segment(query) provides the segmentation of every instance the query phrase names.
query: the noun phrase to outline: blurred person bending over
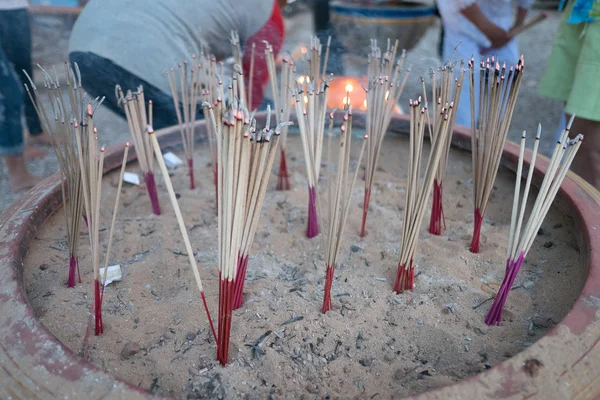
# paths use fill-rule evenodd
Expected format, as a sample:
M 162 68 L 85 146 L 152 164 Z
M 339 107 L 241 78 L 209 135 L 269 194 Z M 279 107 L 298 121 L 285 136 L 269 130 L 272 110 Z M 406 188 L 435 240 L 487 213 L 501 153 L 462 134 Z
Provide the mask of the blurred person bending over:
M 277 56 L 284 39 L 284 26 L 278 0 L 150 0 L 141 2 L 129 0 L 91 0 L 84 8 L 73 29 L 69 44 L 69 60 L 77 63 L 81 72 L 84 89 L 93 96 L 107 96 L 104 104 L 124 118 L 124 113 L 117 103 L 114 93 L 115 85 L 119 84 L 125 90 L 135 90 L 139 85 L 143 85 L 145 98 L 153 102 L 154 129 L 158 129 L 178 123 L 166 73 L 164 72 L 195 55 L 199 56 L 202 50 L 222 61 L 233 54 L 230 39 L 232 31 L 238 31 L 243 51 L 243 67 L 247 84 L 250 65 L 251 44 L 256 43 L 252 100 L 252 109 L 257 108 L 263 100 L 265 87 L 269 79 L 263 40 L 268 41 Z
M 463 60 L 467 61 L 473 57 L 477 63 L 483 58 L 494 56 L 502 63 L 513 66 L 518 60 L 519 54 L 516 40 L 511 38 L 508 31 L 524 23 L 528 10 L 535 0 L 437 0 L 437 4 L 442 20 L 444 31 L 442 57 L 444 62 L 452 58 L 458 61 Z M 471 123 L 470 108 L 470 100 L 468 92 L 461 97 L 457 113 L 456 123 L 469 127 Z M 479 74 L 475 74 L 475 87 L 479 86 Z M 517 5 L 516 18 L 513 16 L 513 3 Z M 492 48 L 488 53 L 482 55 L 482 50 Z M 475 94 L 476 105 L 479 100 L 478 90 Z
M 41 144 L 46 145 L 50 143 L 49 138 L 43 131 L 33 105 L 28 97 L 24 95 L 24 85 L 26 78 L 23 69 L 32 76 L 31 47 L 31 35 L 27 0 L 0 0 L 0 154 L 5 160 L 8 172 L 9 183 L 13 191 L 17 191 L 29 188 L 41 180 L 31 175 L 26 168 L 25 159 L 39 158 L 44 157 L 46 153 L 29 145 L 24 143 L 22 122 L 24 113 L 30 136 L 28 141 L 33 144 Z
M 584 135 L 584 142 L 572 164 L 571 169 L 595 187 L 600 190 L 600 0 L 570 0 L 565 9 L 554 42 L 551 55 L 539 86 L 539 94 L 564 101 L 565 106 L 566 120 L 570 119 L 572 115 L 576 116 L 570 131 L 573 137 L 580 133 Z M 561 10 L 566 5 L 564 0 L 560 4 Z

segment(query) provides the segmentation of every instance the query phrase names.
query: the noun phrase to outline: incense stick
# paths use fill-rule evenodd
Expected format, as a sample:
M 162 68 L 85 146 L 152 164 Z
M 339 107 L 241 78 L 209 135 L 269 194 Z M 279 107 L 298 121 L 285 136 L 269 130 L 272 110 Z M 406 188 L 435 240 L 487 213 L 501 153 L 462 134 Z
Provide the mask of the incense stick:
M 48 72 L 38 65 L 44 76 L 44 86 L 52 109 L 47 110 L 35 84 L 27 72 L 23 71 L 27 77 L 31 86 L 31 92 L 28 85 L 24 85 L 29 97 L 45 131 L 48 132 L 53 150 L 58 160 L 61 177 L 61 192 L 63 203 L 69 255 L 69 264 L 67 285 L 70 289 L 75 286 L 77 278 L 81 284 L 78 253 L 79 249 L 80 223 L 83 216 L 83 205 L 81 179 L 81 172 L 78 159 L 83 155 L 77 152 L 74 136 L 80 132 L 73 127 L 74 122 L 82 120 L 85 103 L 89 101 L 83 92 L 81 85 L 81 76 L 76 64 L 74 69 L 69 63 L 64 63 L 68 100 L 65 101 L 56 71 L 54 69 L 54 79 Z M 94 105 L 99 104 L 102 100 L 94 99 Z
M 108 243 L 106 251 L 105 261 L 104 268 L 104 273 L 102 279 L 102 290 L 100 302 L 102 303 L 107 276 L 108 268 L 108 264 L 109 264 L 112 245 L 112 241 L 114 234 L 115 224 L 118 211 L 120 196 L 127 160 L 130 144 L 129 142 L 126 142 L 119 178 L 116 197 L 113 209 L 113 213 L 112 217 Z
M 201 68 L 196 62 L 196 56 L 192 54 L 192 65 L 190 69 L 187 60 L 178 64 L 177 73 L 176 75 L 174 68 L 166 72 L 179 126 L 188 167 L 188 171 L 190 179 L 190 189 L 195 189 L 194 168 L 194 144 L 195 124 L 198 106 L 199 96 L 201 95 L 202 87 L 200 79 L 201 73 Z
M 503 308 L 516 277 L 530 249 L 550 207 L 553 203 L 557 193 L 583 140 L 583 135 L 578 135 L 572 140 L 568 139 L 572 118 L 567 128 L 563 133 L 561 140 L 557 142 L 534 204 L 525 227 L 521 229 L 524 219 L 524 213 L 527 206 L 527 201 L 537 154 L 541 130 L 540 125 L 536 136 L 523 197 L 519 206 L 522 167 L 523 163 L 526 138 L 525 131 L 522 137 L 515 186 L 515 190 L 507 250 L 507 261 L 504 279 L 502 283 L 486 318 L 485 323 L 489 325 L 499 325 Z
M 266 46 L 265 53 L 275 107 L 276 122 L 279 124 L 284 121 L 288 121 L 290 114 L 293 101 L 292 96 L 292 90 L 295 86 L 295 69 L 292 57 L 284 56 L 282 62 L 283 62 L 280 81 L 278 83 L 275 59 L 272 46 L 265 42 Z M 290 190 L 288 168 L 287 170 L 286 150 L 288 127 L 287 125 L 283 125 L 281 133 L 280 146 L 280 162 L 276 190 Z
M 128 90 L 125 96 L 120 86 L 116 84 L 115 93 L 119 104 L 123 107 L 129 127 L 131 137 L 142 172 L 154 214 L 159 216 L 161 212 L 154 175 L 154 159 L 153 150 L 146 132 L 146 126 L 148 126 L 148 116 L 152 116 L 151 108 L 146 112 L 145 98 L 142 85 L 138 87 L 136 92 Z
M 465 72 L 464 61 L 460 65 L 457 78 L 455 79 L 455 68 L 450 59 L 445 65 L 437 70 L 431 70 L 431 80 L 432 90 L 430 99 L 431 103 L 428 100 L 425 85 L 425 80 L 421 78 L 423 86 L 423 94 L 426 106 L 431 104 L 432 114 L 426 114 L 427 123 L 430 135 L 435 135 L 439 130 L 439 125 L 443 123 L 443 116 L 438 112 L 445 104 L 449 104 L 452 97 L 455 104 L 459 104 Z M 448 163 L 451 141 L 457 113 L 453 113 L 448 126 L 448 137 L 433 183 L 433 197 L 429 228 L 430 233 L 436 235 L 441 235 L 442 231 L 446 229 L 446 225 L 443 208 L 443 181 L 445 176 Z
M 405 57 L 405 50 L 396 61 L 396 55 L 398 44 L 397 39 L 393 47 L 388 39 L 387 49 L 382 56 L 376 40 L 371 40 L 371 50 L 368 56 L 368 72 L 369 82 L 368 87 L 363 89 L 366 91 L 367 119 L 366 130 L 370 140 L 368 141 L 365 174 L 365 184 L 361 230 L 360 237 L 366 236 L 366 221 L 371 195 L 371 191 L 384 137 L 388 129 L 395 108 L 399 98 L 402 93 L 411 69 L 405 71 L 404 75 L 401 79 Z
M 328 89 L 331 76 L 322 79 L 320 65 L 322 46 L 317 38 L 311 38 L 311 43 L 309 51 L 310 55 L 308 61 L 308 74 L 304 80 L 298 84 L 296 92 L 293 96 L 294 105 L 302 142 L 307 173 L 308 189 L 308 203 L 307 238 L 315 237 L 319 232 L 317 204 L 317 188 L 321 163 L 325 118 L 327 110 L 327 101 Z M 327 70 L 325 64 L 323 71 Z
M 238 256 L 238 262 L 234 292 L 234 309 L 241 307 L 243 299 L 242 297 L 250 250 L 253 244 L 266 192 L 282 129 L 292 124 L 291 122 L 278 122 L 274 131 L 270 129 L 271 109 L 267 105 L 267 119 L 265 128 L 259 133 L 251 132 L 250 136 L 251 146 L 249 164 L 249 180 L 247 192 L 246 210 L 240 249 Z
M 171 203 L 173 207 L 181 234 L 183 238 L 191 268 L 198 287 L 208 320 L 215 340 L 217 340 L 217 336 L 214 327 L 213 323 L 206 300 L 201 278 L 199 272 L 196 262 L 194 252 L 190 242 L 189 238 L 177 200 L 169 174 L 156 136 L 152 127 L 148 126 L 147 128 L 148 136 L 165 182 Z
M 74 129 L 80 129 L 81 135 L 76 135 L 77 151 L 85 156 L 79 158 L 80 168 L 82 172 L 81 177 L 83 189 L 85 210 L 88 217 L 88 223 L 92 268 L 93 272 L 95 335 L 99 335 L 103 332 L 102 309 L 102 288 L 99 263 L 100 259 L 99 236 L 100 214 L 100 205 L 102 197 L 102 183 L 104 156 L 105 151 L 103 146 L 98 152 L 98 142 L 97 131 L 93 123 L 93 116 L 92 105 L 87 106 L 87 118 L 83 119 L 81 125 L 74 123 Z M 83 143 L 87 143 L 87 148 L 84 152 Z M 85 135 L 88 139 L 81 140 Z M 110 235 L 114 232 L 111 228 Z M 113 242 L 111 237 L 108 242 Z
M 348 214 L 353 191 L 357 178 L 368 137 L 365 134 L 357 162 L 355 172 L 352 178 L 349 173 L 352 132 L 352 110 L 349 106 L 344 117 L 344 122 L 340 129 L 337 146 L 338 150 L 337 172 L 333 178 L 331 159 L 328 157 L 328 166 L 327 195 L 328 201 L 326 210 L 327 218 L 324 230 L 326 269 L 326 277 L 324 287 L 324 295 L 322 309 L 322 314 L 332 309 L 331 292 L 337 260 Z M 330 115 L 330 126 L 328 138 L 328 155 L 331 155 L 331 140 L 332 134 L 331 130 L 334 116 L 333 111 Z
M 421 102 L 419 97 L 419 101 L 409 101 L 410 117 L 409 164 L 404 211 L 404 218 L 400 252 L 400 258 L 394 288 L 395 292 L 400 293 L 406 290 L 414 290 L 414 267 L 413 263 L 418 241 L 418 235 L 423 218 L 425 207 L 432 189 L 432 184 L 441 159 L 449 140 L 449 125 L 453 112 L 453 102 L 439 110 L 443 122 L 438 125 L 438 131 L 430 137 L 431 141 L 431 148 L 426 169 L 421 185 L 419 185 L 423 143 L 426 121 L 426 109 L 420 108 Z
M 475 100 L 475 63 L 473 58 L 469 62 L 469 67 L 472 143 L 473 184 L 474 198 L 474 230 L 470 250 L 474 253 L 478 253 L 480 248 L 480 234 L 483 220 L 497 173 L 502 153 L 512 118 L 522 78 L 524 67 L 522 55 L 516 66 L 510 68 L 506 76 L 506 65 L 501 66 L 493 60 L 480 63 L 479 113 L 479 117 L 476 123 Z

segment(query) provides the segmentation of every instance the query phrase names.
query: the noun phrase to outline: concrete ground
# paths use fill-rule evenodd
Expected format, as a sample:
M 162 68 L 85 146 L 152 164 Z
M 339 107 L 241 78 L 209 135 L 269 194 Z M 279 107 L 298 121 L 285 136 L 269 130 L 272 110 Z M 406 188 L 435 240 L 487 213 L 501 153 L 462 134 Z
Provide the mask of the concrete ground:
M 548 59 L 559 19 L 558 13 L 551 12 L 548 19 L 518 37 L 521 52 L 525 57 L 527 68 L 509 135 L 509 140 L 518 140 L 522 130 L 535 131 L 538 123 L 542 123 L 543 129 L 541 149 L 545 154 L 549 154 L 554 144 L 554 136 L 562 108 L 560 102 L 540 96 L 536 89 Z M 33 20 L 34 62 L 46 66 L 54 65 L 61 66 L 66 57 L 67 46 L 71 22 L 57 17 L 37 17 Z M 406 65 L 412 65 L 412 72 L 401 100 L 401 104 L 406 104 L 409 97 L 414 97 L 421 93 L 419 76 L 431 68 L 439 65 L 437 50 L 439 35 L 439 22 L 426 32 L 419 44 L 407 55 Z M 97 110 L 95 121 L 99 130 L 102 144 L 109 145 L 128 140 L 129 134 L 126 122 L 105 108 Z M 286 21 L 286 43 L 284 49 L 292 51 L 300 41 L 306 42 L 313 30 L 312 18 L 309 13 L 302 13 Z M 49 148 L 48 156 L 43 159 L 28 162 L 27 166 L 34 175 L 46 177 L 58 171 L 58 163 Z M 12 193 L 9 187 L 5 163 L 0 159 L 0 212 L 19 198 L 22 193 Z M 346 73 L 364 74 L 357 65 L 348 67 Z M 36 82 L 41 77 L 36 73 Z

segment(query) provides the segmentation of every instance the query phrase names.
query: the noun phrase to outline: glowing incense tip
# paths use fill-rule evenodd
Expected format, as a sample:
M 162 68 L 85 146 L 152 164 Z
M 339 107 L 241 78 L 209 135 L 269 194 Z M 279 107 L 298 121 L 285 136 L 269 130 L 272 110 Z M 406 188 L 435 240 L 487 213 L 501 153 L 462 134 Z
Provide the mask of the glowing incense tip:
M 105 152 L 105 147 L 101 147 L 100 151 L 103 152 Z

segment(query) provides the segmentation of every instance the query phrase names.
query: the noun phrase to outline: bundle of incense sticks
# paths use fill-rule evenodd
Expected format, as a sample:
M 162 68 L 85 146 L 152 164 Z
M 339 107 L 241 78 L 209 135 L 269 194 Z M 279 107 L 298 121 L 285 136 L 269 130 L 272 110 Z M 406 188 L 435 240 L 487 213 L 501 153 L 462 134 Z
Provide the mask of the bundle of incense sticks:
M 443 119 L 439 111 L 444 105 L 449 103 L 453 96 L 455 104 L 459 104 L 465 72 L 464 65 L 464 61 L 459 68 L 458 77 L 454 79 L 455 71 L 455 66 L 449 63 L 435 71 L 431 70 L 431 84 L 432 86 L 430 103 L 428 100 L 425 85 L 425 81 L 422 77 L 425 104 L 431 104 L 432 115 L 427 114 L 426 117 L 430 136 L 438 133 L 439 125 L 443 123 Z M 451 120 L 449 121 L 447 145 L 442 154 L 442 157 L 438 166 L 433 184 L 433 197 L 429 228 L 430 233 L 439 236 L 446 227 L 443 207 L 443 182 L 446 172 L 447 167 L 452 135 L 454 128 L 457 113 L 453 113 Z
M 418 241 L 418 235 L 423 218 L 425 207 L 431 192 L 433 180 L 449 138 L 448 129 L 453 112 L 453 103 L 440 108 L 439 112 L 443 122 L 438 125 L 438 131 L 431 136 L 431 148 L 425 174 L 419 187 L 419 183 L 424 135 L 426 122 L 426 112 L 424 108 L 420 109 L 421 101 L 419 97 L 418 101 L 409 101 L 410 117 L 409 163 L 404 212 L 403 227 L 400 251 L 400 258 L 394 288 L 395 292 L 400 293 L 406 290 L 414 290 L 414 268 L 413 261 Z
M 72 126 L 76 131 L 76 140 L 78 153 L 84 155 L 79 160 L 85 210 L 88 217 L 88 224 L 93 274 L 95 331 L 96 336 L 103 333 L 102 310 L 102 304 L 106 274 L 101 278 L 100 271 L 100 246 L 99 242 L 100 206 L 102 195 L 102 179 L 105 148 L 98 149 L 98 142 L 97 131 L 93 123 L 93 107 L 90 103 L 87 107 L 87 117 L 82 120 L 81 125 L 75 121 Z M 106 254 L 105 266 L 107 267 L 114 230 L 114 224 L 118 207 L 121 184 L 119 184 L 109 236 L 109 243 Z M 127 144 L 120 175 L 121 181 L 124 171 L 129 144 Z
M 252 129 L 250 135 L 250 155 L 248 169 L 249 178 L 248 182 L 246 208 L 240 249 L 238 255 L 238 262 L 234 290 L 234 309 L 241 307 L 243 300 L 242 296 L 250 250 L 252 246 L 257 228 L 273 164 L 277 151 L 278 144 L 280 140 L 282 129 L 293 124 L 289 122 L 278 122 L 274 132 L 270 126 L 271 113 L 270 106 L 267 106 L 267 115 L 266 126 L 261 132 L 257 133 Z
M 322 46 L 317 38 L 312 38 L 309 50 L 308 71 L 306 78 L 299 81 L 296 93 L 293 96 L 294 105 L 301 137 L 307 172 L 308 188 L 308 202 L 307 237 L 312 238 L 319 234 L 317 203 L 316 205 L 318 179 L 319 179 L 322 154 L 322 149 L 327 105 L 328 87 L 332 76 L 321 78 L 321 54 Z M 328 43 L 323 71 L 325 71 L 329 47 Z
M 199 68 L 201 74 L 200 81 L 203 88 L 201 92 L 201 100 L 208 103 L 217 110 L 217 117 L 220 118 L 221 114 L 223 95 L 219 88 L 222 88 L 222 82 L 217 72 L 217 62 L 215 57 L 201 53 Z M 207 124 L 207 135 L 211 152 L 212 159 L 213 179 L 215 190 L 215 203 L 218 204 L 218 162 L 216 140 L 215 124 Z
M 181 213 L 173 187 L 157 138 L 151 125 L 150 124 L 147 128 L 149 140 L 152 146 L 157 159 L 158 164 L 164 179 L 172 206 L 174 210 L 180 231 L 182 235 L 188 256 L 189 262 L 197 284 L 204 307 L 215 341 L 217 341 L 217 337 L 206 300 L 202 282 L 196 262 L 193 249 L 191 245 L 183 217 Z
M 471 124 L 472 136 L 471 140 L 472 150 L 474 205 L 474 229 L 470 251 L 478 254 L 480 247 L 480 234 L 483 220 L 488 203 L 495 180 L 504 146 L 512 118 L 522 78 L 524 68 L 523 55 L 515 66 L 511 67 L 507 72 L 505 64 L 501 68 L 499 63 L 493 59 L 481 62 L 479 74 L 480 78 L 479 89 L 478 119 L 476 122 L 475 85 L 475 61 L 471 58 L 469 65 Z
M 166 72 L 170 87 L 183 144 L 185 156 L 187 160 L 190 180 L 190 189 L 195 189 L 193 157 L 194 153 L 194 142 L 195 124 L 197 112 L 199 110 L 198 103 L 202 88 L 200 79 L 202 70 L 196 63 L 196 58 L 193 54 L 191 67 L 188 66 L 187 60 L 178 64 L 178 78 L 174 68 Z
M 282 67 L 280 85 L 278 83 L 275 59 L 272 47 L 266 42 L 265 56 L 266 57 L 276 114 L 276 120 L 278 124 L 289 120 L 292 104 L 292 93 L 291 88 L 295 87 L 295 67 L 292 58 L 288 56 L 282 57 Z M 289 190 L 290 188 L 286 157 L 286 148 L 288 128 L 286 124 L 282 129 L 280 143 L 280 162 L 276 190 Z
M 393 47 L 388 39 L 387 50 L 382 54 L 376 40 L 371 40 L 371 51 L 368 57 L 368 71 L 369 83 L 366 89 L 367 118 L 366 131 L 370 139 L 367 145 L 367 151 L 365 175 L 365 184 L 361 230 L 360 236 L 364 237 L 366 233 L 365 229 L 367 216 L 371 195 L 371 191 L 384 137 L 388 129 L 396 105 L 406 83 L 410 71 L 406 70 L 401 80 L 405 58 L 404 50 L 396 62 L 398 40 Z
M 352 129 L 352 110 L 349 106 L 344 117 L 344 122 L 340 129 L 339 142 L 334 145 L 338 150 L 337 172 L 333 178 L 331 154 L 332 150 L 332 132 L 334 113 L 330 113 L 330 121 L 328 139 L 328 146 L 327 203 L 327 218 L 324 230 L 326 269 L 326 276 L 322 309 L 322 314 L 332 309 L 331 291 L 337 260 L 353 192 L 365 147 L 369 137 L 365 134 L 353 178 L 349 174 L 350 164 Z
M 554 200 L 557 193 L 583 140 L 583 136 L 579 135 L 573 139 L 568 138 L 572 118 L 561 139 L 556 145 L 532 210 L 526 225 L 522 228 L 535 163 L 541 130 L 539 126 L 535 141 L 528 174 L 521 202 L 519 207 L 522 168 L 525 149 L 526 136 L 525 131 L 522 135 L 515 187 L 507 254 L 507 261 L 504 279 L 502 283 L 486 318 L 485 323 L 489 325 L 498 325 L 501 320 L 501 315 L 503 308 L 516 277 L 529 251 L 547 213 Z
M 124 109 L 130 132 L 132 141 L 134 145 L 140 167 L 141 167 L 144 179 L 151 203 L 154 214 L 160 215 L 161 211 L 154 175 L 153 154 L 153 150 L 146 133 L 146 127 L 153 122 L 152 103 L 149 101 L 148 112 L 146 109 L 143 87 L 139 86 L 136 92 L 128 90 L 125 96 L 121 88 L 118 84 L 115 88 L 115 94 L 119 103 Z
M 73 128 L 74 121 L 82 121 L 85 110 L 85 104 L 89 101 L 84 94 L 81 84 L 81 76 L 76 63 L 73 68 L 65 62 L 65 74 L 68 97 L 68 103 L 64 100 L 62 90 L 55 70 L 53 79 L 47 71 L 40 67 L 44 74 L 44 85 L 52 108 L 49 115 L 46 109 L 36 86 L 30 76 L 23 70 L 30 83 L 33 95 L 26 84 L 25 88 L 45 131 L 49 134 L 52 147 L 58 160 L 61 177 L 61 193 L 63 199 L 69 257 L 69 266 L 67 284 L 70 288 L 76 285 L 76 275 L 81 284 L 81 277 L 79 272 L 78 249 L 80 230 L 80 223 L 83 212 L 83 198 L 79 160 L 82 154 L 77 152 L 74 135 L 81 133 Z M 98 98 L 93 102 L 98 103 Z M 70 105 L 68 110 L 66 104 Z

